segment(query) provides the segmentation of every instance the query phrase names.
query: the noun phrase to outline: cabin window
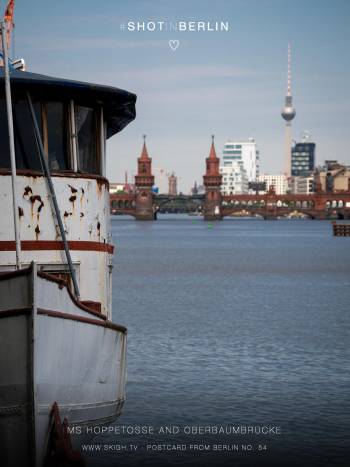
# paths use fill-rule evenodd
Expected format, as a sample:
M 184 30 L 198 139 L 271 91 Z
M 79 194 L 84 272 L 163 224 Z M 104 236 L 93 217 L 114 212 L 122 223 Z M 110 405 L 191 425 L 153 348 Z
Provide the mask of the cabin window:
M 40 162 L 36 140 L 34 134 L 32 122 L 27 102 L 23 100 L 13 102 L 13 120 L 15 145 L 16 163 L 17 169 L 28 169 L 41 170 Z M 6 103 L 4 99 L 0 99 L 0 168 L 11 168 L 8 133 Z M 35 102 L 33 104 L 40 130 L 42 133 L 41 107 L 39 103 Z
M 48 157 L 49 168 L 52 172 L 69 170 L 92 174 L 101 175 L 102 171 L 102 165 L 101 161 L 105 143 L 103 114 L 101 108 L 93 108 L 73 104 L 73 100 L 69 103 L 55 101 L 43 102 L 34 101 L 33 104 L 42 138 L 45 152 Z M 28 169 L 42 172 L 33 126 L 27 100 L 13 100 L 13 115 L 16 161 L 17 169 Z M 6 106 L 5 98 L 1 98 L 0 103 L 0 168 L 11 168 L 10 160 Z
M 44 137 L 45 152 L 48 154 L 49 166 L 51 171 L 70 170 L 68 144 L 69 139 L 68 120 L 68 112 L 67 105 L 61 102 L 48 102 L 43 105 L 43 115 Z
M 99 143 L 98 145 L 99 138 L 97 114 L 98 112 L 92 108 L 76 105 L 74 110 L 77 141 L 77 149 L 78 171 L 94 174 L 100 174 L 101 172 L 99 152 Z

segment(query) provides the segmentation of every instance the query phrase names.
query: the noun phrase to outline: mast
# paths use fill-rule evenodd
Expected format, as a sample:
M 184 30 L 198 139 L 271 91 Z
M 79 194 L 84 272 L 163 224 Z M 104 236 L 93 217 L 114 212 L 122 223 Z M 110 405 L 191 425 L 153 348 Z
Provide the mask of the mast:
M 10 78 L 8 58 L 8 53 L 6 39 L 5 23 L 1 20 L 1 31 L 4 67 L 6 104 L 8 128 L 10 156 L 12 188 L 13 210 L 15 241 L 16 251 L 16 269 L 20 269 L 21 265 L 20 257 L 21 253 L 20 235 L 18 213 L 18 206 L 16 184 L 16 164 L 15 153 L 14 136 L 13 125 L 12 102 L 10 83 Z

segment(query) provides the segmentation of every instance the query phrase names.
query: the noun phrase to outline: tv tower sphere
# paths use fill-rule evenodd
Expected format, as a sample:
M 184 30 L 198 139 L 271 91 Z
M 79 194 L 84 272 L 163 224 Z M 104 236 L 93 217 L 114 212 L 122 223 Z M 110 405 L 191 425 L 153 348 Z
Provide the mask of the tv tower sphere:
M 285 106 L 282 110 L 281 115 L 285 121 L 286 120 L 288 122 L 292 121 L 294 118 L 296 114 L 295 108 L 292 106 Z

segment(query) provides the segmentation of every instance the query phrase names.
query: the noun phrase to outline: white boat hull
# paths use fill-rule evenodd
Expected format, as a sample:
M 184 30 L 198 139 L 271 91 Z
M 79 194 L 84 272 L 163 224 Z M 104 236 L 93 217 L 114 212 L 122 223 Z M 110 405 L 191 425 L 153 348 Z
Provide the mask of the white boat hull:
M 2 465 L 43 466 L 47 453 L 52 424 L 51 409 L 56 401 L 62 421 L 66 416 L 70 427 L 94 426 L 114 421 L 120 413 L 125 397 L 125 375 L 126 329 L 109 322 L 100 314 L 88 309 L 74 299 L 63 284 L 42 273 L 37 273 L 34 266 L 23 273 L 11 273 L 0 278 L 0 449 L 2 455 Z

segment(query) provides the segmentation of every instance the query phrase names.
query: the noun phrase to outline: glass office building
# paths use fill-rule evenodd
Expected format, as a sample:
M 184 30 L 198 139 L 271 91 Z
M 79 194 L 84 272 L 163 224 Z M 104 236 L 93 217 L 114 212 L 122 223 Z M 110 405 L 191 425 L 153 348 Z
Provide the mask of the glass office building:
M 307 142 L 303 142 L 301 143 L 296 143 L 292 149 L 291 162 L 291 176 L 306 176 L 313 172 L 315 165 L 315 143 Z

